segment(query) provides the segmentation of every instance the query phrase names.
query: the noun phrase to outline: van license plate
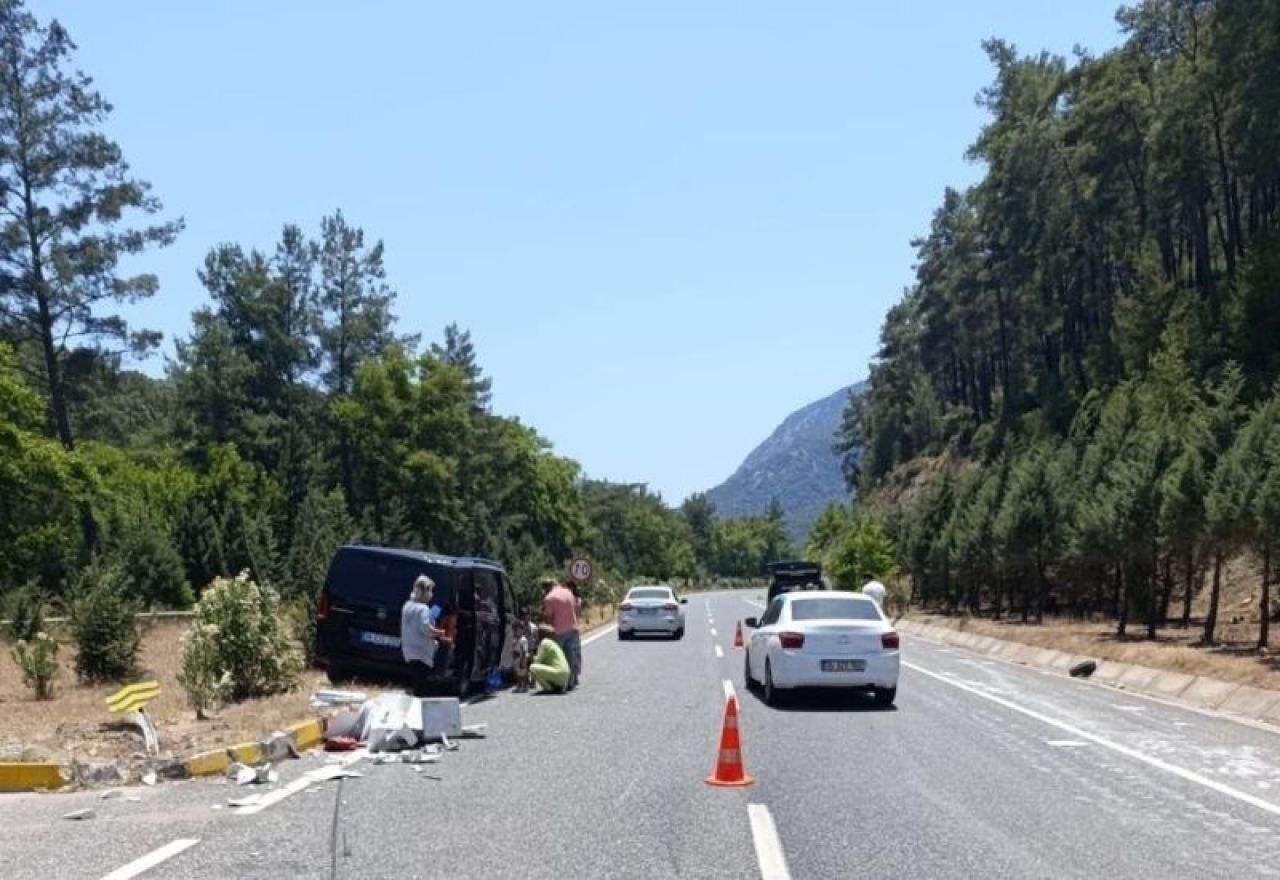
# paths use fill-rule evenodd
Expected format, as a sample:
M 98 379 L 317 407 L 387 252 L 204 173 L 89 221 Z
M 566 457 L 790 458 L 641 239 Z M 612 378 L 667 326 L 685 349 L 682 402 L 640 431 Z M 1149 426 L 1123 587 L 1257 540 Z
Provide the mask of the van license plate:
M 362 632 L 359 639 L 362 643 L 394 648 L 400 647 L 401 642 L 399 637 L 381 633 L 369 632 Z
M 865 660 L 823 660 L 821 663 L 821 669 L 825 672 L 861 672 L 865 670 Z

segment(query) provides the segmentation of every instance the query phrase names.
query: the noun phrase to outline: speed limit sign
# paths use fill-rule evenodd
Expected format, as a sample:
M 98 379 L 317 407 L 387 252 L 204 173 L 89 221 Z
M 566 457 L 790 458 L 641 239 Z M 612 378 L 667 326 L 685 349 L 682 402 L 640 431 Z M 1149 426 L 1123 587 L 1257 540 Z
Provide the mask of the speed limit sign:
M 569 568 L 569 574 L 572 579 L 579 584 L 584 583 L 590 580 L 594 571 L 592 562 L 588 559 L 584 557 L 576 557 L 570 561 Z

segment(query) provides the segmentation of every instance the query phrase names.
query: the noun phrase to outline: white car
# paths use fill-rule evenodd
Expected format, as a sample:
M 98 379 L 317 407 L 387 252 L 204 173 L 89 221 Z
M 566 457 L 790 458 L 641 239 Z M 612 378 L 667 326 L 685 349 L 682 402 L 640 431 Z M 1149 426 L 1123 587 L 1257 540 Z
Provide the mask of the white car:
M 678 599 L 670 587 L 663 585 L 645 585 L 631 588 L 619 609 L 617 634 L 621 641 L 640 633 L 663 634 L 675 639 L 683 638 L 685 630 L 685 618 L 684 609 L 687 599 Z
M 899 671 L 899 636 L 876 603 L 868 596 L 851 592 L 790 592 L 776 597 L 760 619 L 749 618 L 743 622 L 751 631 L 746 645 L 745 674 L 747 687 L 763 686 L 765 702 L 773 706 L 789 690 L 797 688 L 845 688 L 872 692 L 877 706 L 888 707 L 895 701 Z

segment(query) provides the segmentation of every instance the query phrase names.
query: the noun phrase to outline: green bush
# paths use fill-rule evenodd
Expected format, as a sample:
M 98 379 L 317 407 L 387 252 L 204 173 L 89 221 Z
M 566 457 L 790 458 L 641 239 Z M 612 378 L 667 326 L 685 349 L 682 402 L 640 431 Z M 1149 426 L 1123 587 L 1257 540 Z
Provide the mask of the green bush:
M 179 679 L 198 715 L 220 702 L 227 700 L 235 701 L 287 691 L 294 686 L 302 666 L 302 657 L 283 617 L 279 596 L 272 588 L 256 584 L 247 571 L 233 578 L 219 578 L 207 587 L 195 607 L 193 624 L 184 637 L 182 663 Z
M 316 604 L 314 597 L 303 595 L 286 603 L 285 611 L 290 630 L 300 650 L 303 664 L 309 669 L 313 664 L 316 630 L 315 612 Z
M 34 584 L 15 589 L 4 601 L 2 616 L 9 621 L 5 629 L 6 636 L 13 641 L 33 641 L 45 628 L 44 620 L 48 610 L 46 601 Z
M 36 633 L 31 640 L 21 639 L 13 646 L 12 653 L 13 659 L 21 671 L 24 685 L 34 689 L 37 700 L 46 700 L 51 698 L 53 693 L 53 683 L 59 671 L 57 659 L 58 643 L 43 631 Z
M 137 619 L 138 606 L 125 595 L 126 576 L 118 567 L 93 564 L 82 575 L 78 596 L 71 604 L 71 631 L 77 650 L 75 665 L 78 677 L 88 683 L 128 680 L 136 674 L 141 635 Z
M 184 563 L 169 532 L 160 524 L 149 518 L 139 517 L 123 525 L 115 543 L 112 555 L 131 587 L 131 593 L 149 605 L 156 605 L 172 608 L 189 608 L 194 599 L 187 578 Z

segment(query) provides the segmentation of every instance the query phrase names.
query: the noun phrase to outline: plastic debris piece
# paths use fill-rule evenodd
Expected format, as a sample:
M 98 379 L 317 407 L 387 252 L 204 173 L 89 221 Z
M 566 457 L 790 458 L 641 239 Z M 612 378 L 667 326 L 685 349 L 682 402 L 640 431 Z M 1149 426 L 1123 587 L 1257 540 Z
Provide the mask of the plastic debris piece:
M 142 783 L 147 786 L 154 786 L 157 782 L 157 775 L 153 770 L 143 775 L 141 779 Z
M 78 821 L 90 819 L 95 816 L 95 811 L 89 807 L 64 814 L 62 818 L 69 820 Z
M 323 782 L 341 778 L 362 778 L 364 774 L 340 765 L 329 765 L 318 769 L 307 774 L 310 779 L 315 782 Z
M 367 697 L 363 692 L 336 690 L 323 690 L 313 693 L 310 704 L 314 707 L 352 705 L 366 703 Z
M 100 796 L 100 800 L 106 800 L 120 798 L 124 792 L 118 789 L 111 789 L 113 790 L 104 791 Z
M 140 803 L 142 799 L 137 796 L 128 796 L 123 799 L 127 802 L 134 803 Z
M 461 730 L 461 738 L 484 738 L 487 734 L 488 723 L 481 723 L 479 724 L 463 726 Z

